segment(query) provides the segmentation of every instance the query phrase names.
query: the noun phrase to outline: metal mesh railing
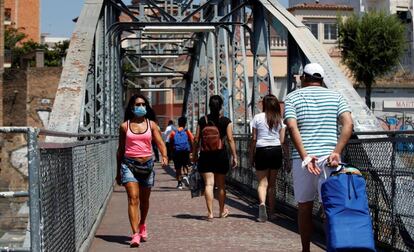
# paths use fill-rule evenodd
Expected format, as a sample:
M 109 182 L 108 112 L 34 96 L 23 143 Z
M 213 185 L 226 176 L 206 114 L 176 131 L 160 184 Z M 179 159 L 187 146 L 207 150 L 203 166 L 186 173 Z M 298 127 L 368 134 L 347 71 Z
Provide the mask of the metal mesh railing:
M 363 173 L 367 182 L 367 190 L 372 218 L 375 237 L 380 246 L 390 249 L 404 251 L 413 251 L 414 247 L 414 216 L 413 212 L 414 206 L 414 132 L 387 133 L 387 137 L 365 138 L 366 134 L 361 134 L 360 139 L 352 139 L 348 144 L 344 153 L 344 160 L 358 167 Z
M 41 210 L 43 228 L 42 233 L 42 251 L 78 251 L 90 233 L 100 211 L 103 207 L 106 199 L 112 190 L 113 182 L 115 175 L 117 138 L 104 139 L 78 142 L 71 144 L 58 144 L 51 146 L 41 146 L 41 163 L 40 168 L 41 180 Z
M 8 134 L 19 133 L 26 133 L 27 143 L 24 143 L 27 148 L 27 161 L 29 180 L 29 189 L 28 193 L 30 204 L 30 248 L 28 242 L 25 247 L 1 248 L 16 251 L 78 251 L 87 247 L 88 239 L 111 192 L 115 175 L 117 138 L 108 135 L 76 134 L 69 134 L 46 131 L 30 128 L 12 128 L 0 128 L 0 132 Z M 38 142 L 39 135 L 76 138 L 74 142 L 62 143 Z
M 351 139 L 347 145 L 343 154 L 343 161 L 359 168 L 363 173 L 367 183 L 367 190 L 372 218 L 375 238 L 378 246 L 395 251 L 414 251 L 414 216 L 413 212 L 414 206 L 414 132 L 379 132 L 359 134 L 358 138 Z M 257 185 L 255 170 L 248 163 L 249 135 L 235 135 L 236 146 L 240 160 L 239 168 L 230 172 L 230 181 L 237 184 L 255 196 Z M 276 199 L 286 206 L 296 208 L 296 202 L 294 201 L 292 176 L 289 172 L 284 161 L 284 168 L 278 174 L 276 186 Z M 320 205 L 316 202 L 314 209 L 315 216 L 320 210 Z M 290 143 L 290 149 L 294 148 Z

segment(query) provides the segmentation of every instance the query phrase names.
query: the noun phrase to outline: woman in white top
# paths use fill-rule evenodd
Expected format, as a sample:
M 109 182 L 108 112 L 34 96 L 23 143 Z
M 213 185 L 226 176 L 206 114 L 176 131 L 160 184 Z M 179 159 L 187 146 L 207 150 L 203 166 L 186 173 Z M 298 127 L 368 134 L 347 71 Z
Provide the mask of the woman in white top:
M 281 146 L 284 142 L 285 130 L 285 126 L 282 121 L 281 110 L 278 99 L 274 95 L 270 94 L 264 97 L 262 102 L 263 112 L 255 115 L 252 121 L 252 143 L 250 146 L 250 161 L 253 167 L 255 165 L 257 178 L 259 183 L 257 188 L 259 201 L 259 216 L 258 221 L 263 222 L 267 221 L 266 200 L 266 196 L 268 196 L 269 211 L 273 212 L 275 203 L 276 182 L 277 170 L 282 167 L 282 148 Z

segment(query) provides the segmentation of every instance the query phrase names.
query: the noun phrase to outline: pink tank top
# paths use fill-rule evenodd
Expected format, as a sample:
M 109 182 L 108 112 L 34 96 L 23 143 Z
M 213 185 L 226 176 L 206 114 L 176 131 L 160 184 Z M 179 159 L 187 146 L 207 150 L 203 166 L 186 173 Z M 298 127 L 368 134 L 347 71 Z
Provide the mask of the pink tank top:
M 141 133 L 135 133 L 131 131 L 130 126 L 130 122 L 128 119 L 127 124 L 127 129 L 125 145 L 125 156 L 128 157 L 145 157 L 152 156 L 152 145 L 151 143 L 152 137 L 150 121 L 146 119 L 147 123 L 147 129 L 145 132 Z

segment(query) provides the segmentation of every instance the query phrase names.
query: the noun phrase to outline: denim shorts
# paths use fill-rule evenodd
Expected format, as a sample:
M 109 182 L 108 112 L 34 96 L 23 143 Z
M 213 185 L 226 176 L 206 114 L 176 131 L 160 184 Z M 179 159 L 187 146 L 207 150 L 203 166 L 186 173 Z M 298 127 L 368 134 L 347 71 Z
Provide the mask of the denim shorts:
M 121 163 L 121 183 L 124 185 L 129 182 L 135 182 L 144 187 L 150 188 L 154 186 L 155 174 L 155 170 L 153 170 L 151 174 L 146 178 L 145 179 L 134 176 L 134 175 L 128 167 L 127 165 L 122 162 Z M 151 159 L 145 163 L 148 165 L 154 166 L 154 161 Z

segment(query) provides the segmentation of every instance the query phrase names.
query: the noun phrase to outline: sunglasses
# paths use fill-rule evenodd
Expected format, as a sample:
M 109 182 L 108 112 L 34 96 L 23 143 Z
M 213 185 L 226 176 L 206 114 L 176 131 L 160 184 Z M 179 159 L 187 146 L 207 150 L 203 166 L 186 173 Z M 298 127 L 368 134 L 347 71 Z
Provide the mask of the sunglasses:
M 146 106 L 146 104 L 144 103 L 135 103 L 134 107 L 135 105 L 137 107 L 142 106 Z

